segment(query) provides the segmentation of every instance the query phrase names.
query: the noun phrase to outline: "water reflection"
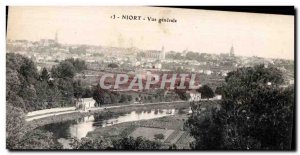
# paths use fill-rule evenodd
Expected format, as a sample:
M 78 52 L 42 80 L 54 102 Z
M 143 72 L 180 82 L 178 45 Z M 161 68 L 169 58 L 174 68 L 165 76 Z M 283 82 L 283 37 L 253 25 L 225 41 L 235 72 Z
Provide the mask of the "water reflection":
M 78 119 L 76 120 L 76 124 L 70 126 L 69 129 L 69 130 L 71 137 L 75 137 L 80 139 L 86 136 L 89 131 L 92 131 L 96 128 L 93 126 L 94 122 L 94 117 L 92 114 L 91 116 L 87 116 L 80 119 Z
M 55 123 L 44 126 L 43 129 L 53 132 L 55 137 L 58 139 L 65 140 L 72 137 L 76 137 L 76 138 L 80 139 L 84 137 L 90 132 L 96 129 L 96 128 L 103 127 L 111 126 L 116 124 L 135 121 L 151 119 L 177 114 L 180 110 L 172 109 L 153 109 L 151 110 L 146 110 L 132 111 L 128 113 L 114 114 L 116 113 L 105 113 L 87 116 L 82 118 L 71 121 L 69 121 L 61 123 Z M 189 111 L 189 109 L 185 110 Z
M 175 109 L 163 109 L 159 114 L 158 111 L 160 110 L 154 109 L 156 110 L 136 111 L 132 111 L 129 113 L 124 114 L 126 115 L 121 115 L 113 118 L 105 119 L 106 118 L 99 119 L 99 116 L 95 121 L 95 117 L 93 115 L 91 116 L 87 116 L 81 119 L 77 119 L 76 124 L 71 125 L 69 130 L 71 137 L 81 138 L 85 137 L 88 133 L 98 127 L 105 127 L 110 126 L 121 123 L 143 120 L 144 120 L 157 118 L 165 116 L 174 115 L 176 111 Z

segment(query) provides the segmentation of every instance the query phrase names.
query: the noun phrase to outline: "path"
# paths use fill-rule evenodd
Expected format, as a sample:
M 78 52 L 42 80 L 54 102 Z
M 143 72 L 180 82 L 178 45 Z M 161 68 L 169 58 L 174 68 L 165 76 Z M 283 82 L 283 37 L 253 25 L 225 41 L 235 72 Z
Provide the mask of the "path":
M 55 116 L 65 114 L 80 112 L 82 112 L 75 109 L 75 107 L 68 107 L 64 108 L 57 108 L 47 109 L 30 112 L 26 115 L 26 121 L 30 121 L 47 117 Z M 169 102 L 165 102 L 147 103 L 136 104 L 118 105 L 114 106 L 98 107 L 92 108 L 88 110 L 94 111 L 98 111 L 115 108 L 129 107 L 134 106 L 154 105 L 161 104 L 178 103 L 187 103 L 187 101 L 173 101 Z

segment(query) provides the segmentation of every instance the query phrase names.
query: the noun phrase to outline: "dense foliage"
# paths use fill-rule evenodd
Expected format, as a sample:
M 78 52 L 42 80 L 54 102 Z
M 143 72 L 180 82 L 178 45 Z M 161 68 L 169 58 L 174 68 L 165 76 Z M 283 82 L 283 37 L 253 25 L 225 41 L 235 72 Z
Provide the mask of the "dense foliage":
M 82 138 L 81 140 L 77 139 L 73 139 L 72 144 L 71 142 L 71 147 L 74 149 L 81 149 L 81 150 L 85 149 L 89 150 L 96 149 L 102 150 L 107 149 L 109 149 L 113 147 L 112 143 L 109 139 L 99 138 L 95 139 L 89 138 Z
M 6 110 L 7 113 L 6 118 L 6 131 L 7 149 L 54 149 L 61 148 L 61 146 L 54 138 L 51 132 L 47 132 L 40 130 L 32 130 L 25 121 L 25 113 L 36 110 L 65 106 L 69 105 L 73 105 L 73 98 L 77 96 L 81 85 L 74 81 L 73 80 L 74 75 L 86 68 L 84 61 L 69 59 L 61 62 L 52 68 L 51 73 L 44 67 L 39 73 L 36 65 L 33 61 L 18 54 L 8 53 L 6 56 Z
M 196 90 L 200 93 L 201 93 L 201 98 L 207 99 L 212 98 L 215 96 L 215 95 L 212 89 L 207 85 L 203 85 L 203 86 Z
M 6 67 L 6 78 L 7 82 L 6 87 L 6 99 L 12 106 L 21 108 L 25 112 L 63 106 L 71 105 L 74 97 L 81 96 L 85 94 L 79 94 L 83 88 L 80 84 L 80 81 L 74 81 L 73 78 L 76 73 L 81 71 L 86 68 L 85 62 L 77 59 L 67 59 L 61 62 L 56 66 L 51 69 L 51 73 L 44 67 L 39 74 L 36 64 L 31 60 L 20 55 L 10 53 L 7 54 Z
M 26 125 L 25 119 L 25 115 L 22 109 L 14 107 L 7 103 L 6 110 L 7 114 L 6 119 L 6 147 L 9 149 L 61 149 L 62 147 L 53 136 L 51 132 L 47 132 L 40 130 L 36 129 L 34 130 L 30 130 L 30 128 L 27 123 Z
M 160 142 L 156 141 L 151 141 L 146 139 L 142 137 L 137 137 L 136 139 L 132 137 L 125 137 L 125 138 L 110 140 L 112 139 L 100 138 L 96 138 L 98 139 L 92 138 L 83 138 L 80 140 L 76 139 L 75 138 L 71 144 L 71 145 L 73 149 L 84 149 L 109 150 L 109 149 L 118 150 L 156 150 L 160 148 L 162 144 Z
M 221 102 L 220 108 L 214 108 L 208 109 L 202 105 L 198 105 L 193 108 L 193 114 L 186 123 L 190 130 L 191 135 L 193 135 L 196 140 L 192 145 L 194 149 L 277 149 L 275 150 L 290 149 L 291 147 L 293 120 L 294 87 L 282 87 L 283 79 L 282 73 L 278 69 L 271 67 L 265 67 L 262 65 L 253 67 L 241 68 L 235 71 L 229 73 L 224 84 L 218 91 L 222 93 L 225 99 Z M 202 110 L 206 108 L 206 112 Z

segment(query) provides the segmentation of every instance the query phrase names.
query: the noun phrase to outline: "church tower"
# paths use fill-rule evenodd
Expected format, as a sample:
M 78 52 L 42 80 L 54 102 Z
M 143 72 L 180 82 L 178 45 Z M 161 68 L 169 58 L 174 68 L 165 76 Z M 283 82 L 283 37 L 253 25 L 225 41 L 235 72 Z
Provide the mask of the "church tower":
M 58 43 L 58 32 L 56 30 L 55 37 L 55 42 Z
M 160 56 L 160 60 L 164 60 L 165 58 L 165 50 L 163 45 L 162 48 Z
M 234 57 L 234 48 L 232 44 L 230 51 L 229 56 Z

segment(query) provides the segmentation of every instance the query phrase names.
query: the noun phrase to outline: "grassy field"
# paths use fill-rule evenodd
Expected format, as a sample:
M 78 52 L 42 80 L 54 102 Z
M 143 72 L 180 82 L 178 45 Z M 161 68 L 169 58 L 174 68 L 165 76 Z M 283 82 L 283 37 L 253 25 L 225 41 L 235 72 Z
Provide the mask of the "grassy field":
M 155 135 L 160 134 L 164 135 L 164 138 L 160 140 L 163 141 L 165 141 L 174 131 L 175 130 L 166 129 L 156 128 L 142 127 L 138 127 L 130 134 L 128 135 L 134 138 L 136 138 L 141 136 L 153 141 L 153 140 L 157 140 L 155 138 Z
M 142 136 L 148 139 L 154 140 L 154 134 L 163 134 L 165 138 L 161 141 L 167 145 L 171 144 L 175 144 L 181 149 L 189 149 L 189 143 L 194 140 L 189 136 L 188 132 L 183 130 L 184 128 L 184 122 L 187 120 L 188 116 L 187 114 L 182 114 L 180 115 L 168 116 L 155 119 L 124 123 L 118 124 L 111 126 L 103 128 L 98 128 L 93 131 L 88 133 L 87 137 L 91 137 L 98 138 L 96 137 L 119 138 L 131 136 L 134 137 Z

